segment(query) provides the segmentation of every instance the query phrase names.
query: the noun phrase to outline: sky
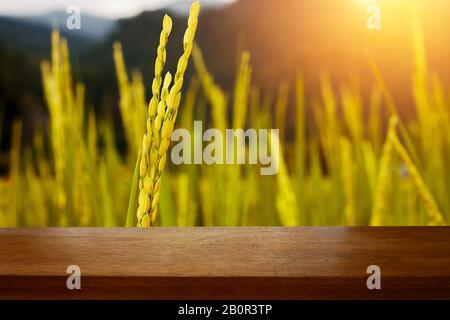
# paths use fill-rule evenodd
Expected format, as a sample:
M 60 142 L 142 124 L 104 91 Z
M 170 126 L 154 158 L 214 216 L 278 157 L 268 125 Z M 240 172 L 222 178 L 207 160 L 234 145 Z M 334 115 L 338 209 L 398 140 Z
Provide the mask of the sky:
M 92 15 L 110 18 L 120 18 L 133 16 L 145 10 L 152 10 L 169 6 L 173 7 L 180 12 L 188 9 L 190 3 L 194 0 L 39 0 L 0 0 L 0 15 L 32 15 L 44 13 L 49 11 L 60 10 L 65 11 L 70 5 L 77 5 L 81 8 L 81 13 L 86 13 Z M 204 6 L 208 6 L 233 2 L 233 0 L 202 0 L 201 3 Z

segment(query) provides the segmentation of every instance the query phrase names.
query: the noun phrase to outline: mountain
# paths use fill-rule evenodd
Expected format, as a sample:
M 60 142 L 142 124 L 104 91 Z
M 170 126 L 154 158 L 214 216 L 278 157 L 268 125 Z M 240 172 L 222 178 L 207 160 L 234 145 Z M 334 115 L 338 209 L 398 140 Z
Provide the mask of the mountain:
M 167 9 L 170 13 L 171 14 L 173 13 L 179 15 L 186 15 L 189 11 L 190 6 L 193 2 L 190 0 L 172 0 L 172 2 L 168 4 L 167 5 Z M 203 2 L 201 1 L 202 10 L 213 9 L 220 9 L 236 1 L 237 0 L 213 0 L 215 1 Z
M 112 32 L 116 24 L 115 20 L 99 17 L 98 17 L 83 13 L 80 16 L 81 29 L 77 30 L 73 30 L 72 32 L 76 33 L 80 36 L 94 40 L 102 40 Z M 61 31 L 67 29 L 66 24 L 68 17 L 71 15 L 62 11 L 55 11 L 44 14 L 32 16 L 24 16 L 20 19 L 49 27 L 53 27 L 57 26 Z
M 0 17 L 0 114 L 6 118 L 5 123 L 7 132 L 12 119 L 17 117 L 23 120 L 26 135 L 31 131 L 34 125 L 42 125 L 45 114 L 45 109 L 43 105 L 43 96 L 40 70 L 39 65 L 43 58 L 48 59 L 51 51 L 51 37 L 52 27 L 45 25 L 10 17 Z M 77 77 L 80 64 L 79 57 L 93 45 L 94 41 L 71 32 L 61 31 L 61 36 L 67 38 L 74 68 Z
M 50 38 L 52 27 L 48 25 L 33 22 L 18 18 L 10 17 L 0 17 L 0 41 L 7 50 L 21 53 L 30 56 L 38 57 L 39 58 L 48 56 L 50 51 Z M 93 40 L 63 29 L 61 29 L 61 35 L 68 40 L 70 50 L 73 55 L 78 55 L 92 46 Z

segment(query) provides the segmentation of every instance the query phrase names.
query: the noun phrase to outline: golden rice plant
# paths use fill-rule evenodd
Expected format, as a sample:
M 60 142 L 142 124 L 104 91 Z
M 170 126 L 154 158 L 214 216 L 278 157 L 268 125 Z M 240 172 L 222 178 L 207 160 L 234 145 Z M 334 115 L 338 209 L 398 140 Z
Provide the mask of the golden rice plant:
M 119 42 L 115 42 L 113 46 L 113 53 L 118 81 L 120 98 L 119 104 L 127 143 L 131 148 L 131 152 L 128 154 L 136 154 L 140 147 L 141 138 L 144 134 L 145 128 L 146 108 L 145 97 L 145 90 L 142 81 L 142 77 L 139 72 L 133 72 L 131 82 L 126 69 L 121 45 Z
M 438 207 L 433 197 L 430 193 L 418 170 L 412 161 L 406 150 L 402 145 L 399 140 L 395 133 L 390 136 L 390 138 L 395 149 L 404 163 L 413 182 L 417 192 L 424 203 L 426 207 L 428 220 L 428 225 L 445 225 L 445 220 L 444 222 L 443 216 Z
M 378 226 L 383 225 L 383 220 L 389 211 L 389 207 L 387 205 L 387 200 L 390 189 L 392 158 L 392 138 L 395 134 L 396 127 L 398 122 L 397 117 L 393 116 L 390 120 L 389 127 L 379 163 L 378 173 L 374 193 L 374 202 L 371 215 L 370 226 Z
M 49 61 L 42 62 L 41 67 L 45 100 L 49 113 L 49 127 L 36 125 L 30 142 L 22 139 L 20 120 L 12 126 L 11 149 L 0 157 L 9 163 L 8 173 L 0 177 L 0 201 L 0 227 L 35 226 L 159 226 L 352 225 L 443 225 L 450 221 L 450 172 L 446 167 L 450 160 L 450 106 L 448 85 L 428 72 L 424 39 L 417 11 L 412 10 L 413 57 L 416 65 L 411 76 L 415 115 L 409 118 L 402 117 L 375 61 L 367 54 L 374 77 L 374 84 L 369 96 L 363 97 L 355 80 L 334 85 L 326 71 L 320 75 L 320 93 L 314 97 L 308 90 L 300 70 L 290 94 L 296 99 L 291 101 L 287 83 L 281 79 L 275 94 L 261 90 L 253 83 L 249 51 L 238 52 L 234 88 L 230 91 L 223 89 L 208 70 L 200 48 L 193 43 L 198 19 L 199 4 L 193 3 L 183 42 L 184 49 L 174 76 L 165 71 L 166 47 L 173 23 L 167 15 L 164 19 L 157 51 L 153 82 L 148 93 L 138 70 L 128 71 L 125 64 L 127 48 L 115 43 L 112 50 L 116 69 L 119 98 L 118 103 L 127 146 L 125 154 L 119 152 L 116 142 L 117 129 L 108 114 L 97 114 L 93 109 L 85 107 L 85 87 L 73 79 L 67 42 L 55 30 L 51 35 L 52 49 Z M 260 176 L 258 165 L 173 165 L 166 160 L 172 131 L 176 125 L 193 132 L 193 123 L 196 119 L 225 133 L 226 128 L 279 128 L 281 133 L 279 142 L 280 154 L 273 160 L 279 162 L 279 173 L 274 176 Z M 185 72 L 192 51 L 196 72 L 182 96 Z M 0 114 L 0 133 L 2 133 L 4 115 Z M 384 129 L 387 115 L 390 119 L 388 129 Z M 147 93 L 151 96 L 147 106 Z
M 276 203 L 281 225 L 286 226 L 295 226 L 299 225 L 299 215 L 297 201 L 292 183 L 283 157 L 283 153 L 280 146 L 278 145 L 279 152 L 275 153 L 274 151 L 275 161 L 279 161 L 279 171 L 277 175 L 278 192 L 277 195 L 277 203 Z M 271 143 L 279 144 L 278 140 L 274 140 L 276 141 L 271 141 Z
M 349 140 L 345 138 L 341 138 L 340 143 L 341 154 L 342 168 L 342 178 L 345 197 L 345 210 L 344 208 L 345 225 L 351 226 L 355 225 L 356 221 L 355 190 L 355 172 L 352 148 L 352 146 Z
M 143 138 L 142 149 L 142 154 L 140 162 L 139 197 L 139 206 L 137 212 L 138 222 L 138 226 L 147 227 L 151 226 L 155 220 L 160 193 L 161 175 L 165 165 L 167 151 L 174 126 L 181 98 L 181 89 L 184 81 L 183 77 L 185 72 L 192 49 L 194 39 L 198 21 L 198 17 L 200 6 L 199 2 L 194 2 L 191 7 L 187 27 L 183 41 L 184 52 L 179 60 L 173 84 L 170 88 L 172 77 L 170 73 L 167 73 L 164 79 L 162 88 L 160 93 L 161 79 L 161 74 L 164 67 L 166 56 L 165 49 L 172 26 L 172 22 L 169 16 L 165 15 L 163 24 L 155 67 L 155 76 L 152 87 L 153 96 L 149 103 L 149 107 L 147 123 L 147 131 Z

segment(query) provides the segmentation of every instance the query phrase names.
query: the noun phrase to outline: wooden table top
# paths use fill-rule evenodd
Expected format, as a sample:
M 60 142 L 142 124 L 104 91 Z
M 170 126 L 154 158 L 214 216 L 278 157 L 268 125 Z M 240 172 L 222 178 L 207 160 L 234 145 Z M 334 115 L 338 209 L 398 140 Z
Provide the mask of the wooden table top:
M 29 299 L 70 298 L 119 299 L 370 299 L 450 298 L 450 227 L 283 227 L 260 228 L 234 227 L 230 228 L 153 228 L 148 230 L 132 228 L 54 228 L 32 229 L 0 229 L 0 299 L 24 298 Z M 381 290 L 369 290 L 366 285 L 367 269 L 371 265 L 378 265 L 381 270 Z M 78 265 L 81 271 L 81 290 L 69 290 L 66 285 L 68 265 Z

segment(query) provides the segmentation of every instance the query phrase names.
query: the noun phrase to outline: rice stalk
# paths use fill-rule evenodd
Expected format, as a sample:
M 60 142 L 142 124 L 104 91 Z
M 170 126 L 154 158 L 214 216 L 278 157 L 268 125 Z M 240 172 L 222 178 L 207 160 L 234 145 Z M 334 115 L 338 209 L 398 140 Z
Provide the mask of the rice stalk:
M 394 116 L 390 118 L 389 127 L 379 163 L 378 173 L 376 181 L 377 181 L 373 198 L 373 204 L 370 221 L 370 226 L 378 226 L 382 225 L 386 214 L 388 211 L 388 197 L 390 190 L 391 173 L 393 145 L 392 135 L 394 136 L 398 121 L 397 117 Z
M 355 177 L 355 170 L 352 151 L 352 146 L 349 140 L 341 136 L 340 143 L 341 154 L 342 168 L 342 176 L 343 186 L 345 198 L 345 210 L 344 208 L 345 225 L 352 226 L 356 224 L 356 217 L 355 194 L 355 187 L 354 183 Z
M 195 45 L 192 53 L 195 66 L 198 74 L 205 94 L 212 107 L 212 117 L 214 127 L 219 129 L 223 133 L 227 127 L 227 120 L 226 113 L 227 99 L 225 95 L 218 85 L 215 83 L 213 78 L 208 71 L 205 65 L 200 49 Z
M 171 186 L 175 181 L 172 173 L 165 171 L 162 177 L 162 181 L 160 190 L 160 194 L 159 207 L 160 213 L 157 220 L 160 226 L 178 226 L 177 215 L 179 214 L 178 207 L 175 202 L 176 198 L 174 197 L 174 193 Z
M 286 130 L 285 125 L 286 127 L 286 112 L 288 104 L 289 90 L 289 84 L 286 82 L 281 82 L 279 86 L 277 96 L 277 100 L 275 106 L 275 128 L 279 129 L 279 136 L 281 141 L 285 141 Z
M 281 225 L 286 226 L 299 226 L 299 215 L 297 202 L 294 189 L 290 178 L 287 169 L 283 156 L 283 152 L 278 140 L 279 139 L 275 139 L 270 141 L 272 145 L 276 146 L 275 150 L 279 150 L 279 152 L 275 152 L 272 150 L 274 158 L 274 161 L 278 161 L 279 165 L 279 170 L 277 176 L 277 184 L 278 188 L 277 195 L 276 206 L 281 224 Z
M 303 75 L 297 74 L 296 80 L 295 93 L 296 118 L 295 127 L 295 167 L 296 171 L 295 173 L 296 193 L 298 201 L 300 218 L 300 225 L 306 225 L 307 221 L 307 216 L 305 196 L 305 156 L 306 140 L 305 101 L 305 88 Z
M 12 137 L 9 163 L 10 163 L 9 173 L 10 177 L 9 208 L 8 213 L 5 219 L 5 226 L 10 227 L 19 226 L 21 220 L 19 208 L 20 202 L 19 203 L 20 197 L 20 166 L 21 157 L 22 131 L 22 122 L 19 120 L 15 120 L 12 125 Z
M 138 221 L 138 226 L 145 227 L 150 227 L 155 220 L 160 193 L 160 178 L 166 162 L 166 155 L 177 114 L 181 98 L 181 91 L 183 83 L 183 78 L 192 49 L 194 39 L 198 21 L 198 16 L 200 8 L 199 2 L 194 2 L 191 7 L 187 28 L 183 40 L 184 51 L 178 62 L 173 84 L 169 91 L 171 80 L 170 72 L 165 76 L 160 98 L 159 96 L 160 76 L 165 60 L 165 46 L 171 30 L 171 22 L 170 18 L 166 17 L 163 23 L 163 30 L 161 34 L 161 40 L 155 67 L 155 76 L 152 89 L 153 95 L 149 108 L 149 116 L 147 124 L 147 132 L 143 139 L 142 150 L 142 157 L 140 167 L 140 183 L 139 206 L 137 211 Z
M 252 71 L 249 65 L 250 56 L 248 52 L 244 52 L 241 56 L 240 64 L 235 85 L 234 97 L 233 112 L 233 128 L 244 128 L 246 123 L 246 119 L 248 104 L 248 97 L 250 90 L 251 75 Z

